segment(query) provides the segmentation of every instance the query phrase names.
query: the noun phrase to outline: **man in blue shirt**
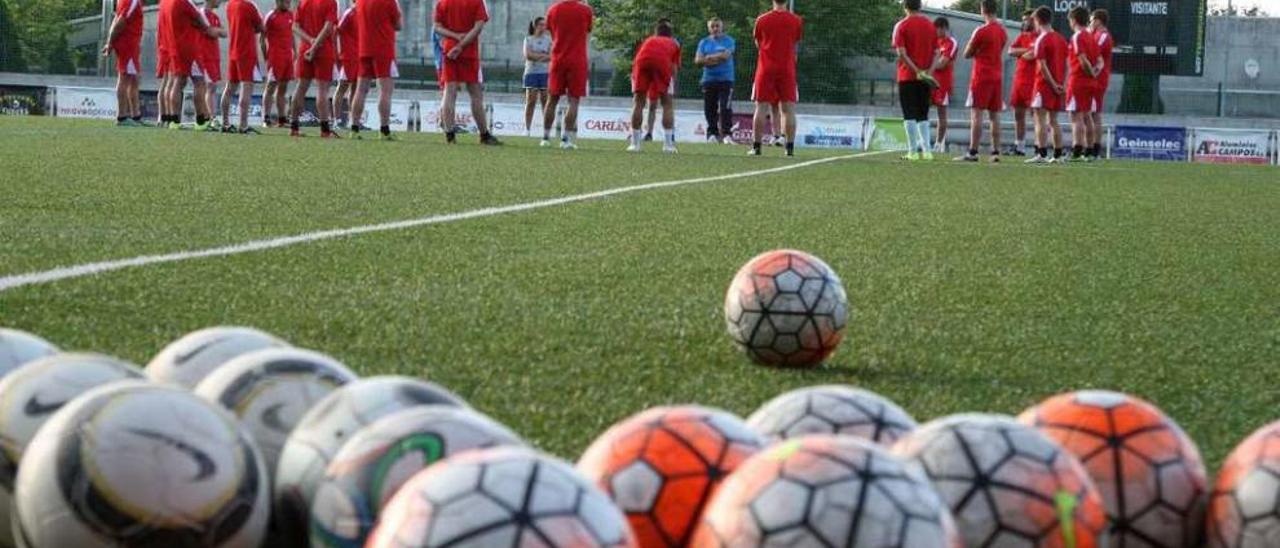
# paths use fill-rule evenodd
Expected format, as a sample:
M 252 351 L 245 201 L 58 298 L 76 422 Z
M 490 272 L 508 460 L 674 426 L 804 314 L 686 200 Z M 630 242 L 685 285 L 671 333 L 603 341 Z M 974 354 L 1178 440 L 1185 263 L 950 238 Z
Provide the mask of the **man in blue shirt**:
M 695 64 L 703 66 L 702 84 L 708 141 L 732 143 L 733 114 L 732 109 L 732 96 L 735 77 L 734 61 L 735 45 L 734 39 L 723 33 L 723 22 L 718 18 L 711 18 L 707 24 L 709 36 L 699 42 L 695 59 Z

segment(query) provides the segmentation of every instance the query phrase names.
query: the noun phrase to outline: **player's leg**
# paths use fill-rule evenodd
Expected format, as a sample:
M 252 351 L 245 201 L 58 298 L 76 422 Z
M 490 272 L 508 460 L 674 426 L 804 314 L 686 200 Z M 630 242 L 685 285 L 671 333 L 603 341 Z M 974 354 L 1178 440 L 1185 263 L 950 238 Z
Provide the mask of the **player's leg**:
M 1097 110 L 1091 114 L 1093 133 L 1091 137 L 1092 149 L 1092 154 L 1095 159 L 1101 159 L 1103 154 L 1103 147 L 1102 143 L 1103 133 L 1103 115 L 1100 103 Z
M 353 136 L 358 139 L 360 130 L 362 126 L 363 112 L 370 86 L 372 82 L 370 78 L 361 73 L 354 90 L 354 96 L 352 100 L 351 107 L 350 130 Z
M 645 110 L 648 104 L 645 90 L 640 89 L 638 85 L 633 89 L 633 98 L 630 122 L 632 129 L 632 135 L 626 150 L 629 152 L 640 152 L 642 149 L 642 144 L 644 140 L 644 126 Z
M 983 128 L 983 111 L 971 103 L 970 101 L 970 120 L 969 145 L 967 153 L 956 159 L 961 161 L 974 162 L 978 161 L 978 153 L 981 143 Z
M 245 80 L 240 83 L 238 102 L 239 115 L 238 128 L 242 134 L 254 131 L 249 125 L 248 120 L 251 107 L 251 100 L 254 92 L 255 84 L 254 80 Z
M 1060 124 L 1057 110 L 1048 109 L 1046 114 L 1049 127 L 1051 131 L 1051 141 L 1053 145 L 1054 153 L 1054 159 L 1061 161 L 1063 154 L 1063 138 L 1062 129 Z
M 790 101 L 779 102 L 779 109 L 781 112 L 781 118 L 783 126 L 783 133 L 785 140 L 784 146 L 788 157 L 794 156 L 794 148 L 797 131 L 797 124 L 795 108 L 795 103 Z
M 345 78 L 338 83 L 334 98 L 334 107 L 333 111 L 334 117 L 338 120 L 340 125 L 342 120 L 349 120 L 349 115 L 347 114 L 348 102 L 348 98 L 347 94 L 351 84 L 349 79 Z
M 126 126 L 130 117 L 129 110 L 128 86 L 126 82 L 126 75 L 123 71 L 119 71 L 116 85 L 117 105 L 117 126 Z
M 208 82 L 204 77 L 192 77 L 193 94 L 193 104 L 196 115 L 196 130 L 203 130 L 207 128 L 210 110 L 206 100 L 208 95 Z
M 763 144 L 766 120 L 769 115 L 767 104 L 758 100 L 755 103 L 752 126 L 753 132 L 753 142 L 750 154 L 758 156 L 762 153 L 761 149 Z M 757 96 L 759 91 L 757 88 Z
M 1027 124 L 1026 125 L 1028 111 L 1027 107 L 1017 106 L 1013 109 L 1015 118 L 1014 123 L 1015 127 L 1014 136 L 1015 140 L 1013 150 L 1015 155 L 1022 153 L 1025 143 Z
M 549 94 L 548 100 L 543 109 L 543 138 L 540 146 L 550 146 L 551 133 L 555 120 L 555 114 L 558 108 L 561 96 L 549 90 Z M 566 114 L 566 122 L 568 117 Z
M 480 144 L 490 146 L 496 146 L 503 145 L 501 141 L 492 135 L 487 114 L 485 107 L 484 88 L 482 81 L 466 83 L 466 87 L 470 97 L 472 114 L 480 133 Z
M 1070 109 L 1069 115 L 1071 127 L 1072 145 L 1070 160 L 1078 160 L 1082 159 L 1083 149 L 1083 131 L 1084 127 L 1083 118 L 1083 113 L 1078 111 L 1078 109 Z
M 281 81 L 280 85 L 277 90 L 276 103 L 278 116 L 277 123 L 278 127 L 285 127 L 288 123 L 288 117 L 289 107 L 288 102 L 289 100 L 288 87 L 293 78 L 289 78 Z
M 380 119 L 380 133 L 383 139 L 392 140 L 390 131 L 391 109 L 391 103 L 394 91 L 394 73 L 390 76 L 378 78 L 379 100 L 378 104 Z
M 1027 160 L 1028 163 L 1041 163 L 1046 159 L 1045 148 L 1045 144 L 1046 140 L 1045 135 L 1047 121 L 1041 117 L 1044 114 L 1043 109 L 1035 108 L 1031 111 L 1033 126 L 1033 141 L 1035 145 L 1035 153 L 1032 158 Z
M 264 88 L 261 104 L 262 115 L 264 127 L 270 127 L 274 121 L 272 113 L 275 103 L 274 99 L 279 83 L 274 74 L 269 76 L 266 84 Z
M 530 131 L 536 108 L 536 103 L 538 99 L 538 90 L 531 88 L 525 88 L 525 117 L 526 137 L 530 135 Z
M 331 92 L 331 81 L 327 79 L 316 79 L 317 93 L 317 108 L 320 121 L 321 133 L 321 138 L 331 138 L 336 136 L 332 130 L 332 124 L 335 118 L 333 107 Z
M 781 103 L 777 102 L 770 103 L 770 112 L 773 135 L 772 144 L 775 146 L 782 146 L 785 132 L 783 117 L 781 110 Z
M 674 102 L 672 96 L 667 93 L 663 93 L 659 99 L 663 110 L 662 117 L 662 121 L 664 132 L 664 144 L 663 151 L 667 153 L 676 153 L 675 128 L 675 117 Z
M 715 83 L 707 83 L 702 86 L 704 105 L 704 116 L 706 124 L 707 141 L 720 141 L 720 129 L 719 116 L 718 89 Z
M 182 74 L 175 74 L 172 80 L 170 90 L 171 128 L 177 129 L 180 125 L 182 116 L 185 90 L 189 76 Z
M 300 78 L 295 88 L 294 94 L 289 113 L 290 127 L 290 135 L 296 137 L 301 136 L 300 127 L 300 117 L 303 105 L 305 104 L 306 95 L 309 90 L 311 83 L 311 79 L 305 78 Z M 322 108 L 319 100 L 317 103 L 317 109 Z
M 948 106 L 945 100 L 937 103 L 938 121 L 937 133 L 933 147 L 936 152 L 944 152 L 947 144 L 948 121 Z
M 224 87 L 222 95 L 220 99 L 220 111 L 222 123 L 224 129 L 230 127 L 230 107 L 233 91 L 240 83 L 229 80 L 227 85 Z
M 456 102 L 458 90 L 461 84 L 454 82 L 448 82 L 444 85 L 441 103 L 441 110 L 440 114 L 447 142 L 451 144 L 456 142 Z
M 1001 114 L 1001 110 L 989 110 L 990 126 L 989 126 L 991 137 L 991 158 L 993 162 L 999 162 L 1001 147 L 1001 124 L 1000 120 Z
M 136 125 L 141 125 L 142 119 L 142 115 L 140 95 L 140 78 L 138 74 L 131 74 L 126 77 L 127 92 L 128 96 L 130 117 Z
M 1093 121 L 1092 112 L 1082 113 L 1083 131 L 1083 136 L 1082 157 L 1087 161 L 1091 161 L 1093 156 L 1092 152 L 1094 148 L 1093 137 L 1095 132 Z
M 719 122 L 718 133 L 721 143 L 732 143 L 734 117 L 732 105 L 733 84 L 728 82 L 724 82 L 716 84 L 716 100 L 717 118 Z

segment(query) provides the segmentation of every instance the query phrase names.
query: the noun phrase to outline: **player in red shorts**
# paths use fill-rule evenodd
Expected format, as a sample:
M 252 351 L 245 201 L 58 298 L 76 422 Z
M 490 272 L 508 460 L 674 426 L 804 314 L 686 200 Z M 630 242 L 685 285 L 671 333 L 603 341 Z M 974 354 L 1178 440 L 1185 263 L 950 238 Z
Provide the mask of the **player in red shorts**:
M 485 0 L 437 0 L 433 16 L 435 32 L 443 38 L 442 45 L 444 52 L 442 79 L 444 84 L 441 112 L 441 118 L 445 128 L 446 141 L 451 144 L 456 143 L 456 102 L 459 91 L 465 87 L 469 95 L 472 114 L 478 129 L 481 144 L 491 146 L 503 144 L 490 133 L 484 105 L 483 78 L 480 57 L 479 39 L 489 16 Z
M 204 78 L 195 85 L 196 93 L 209 116 L 209 121 L 203 124 L 197 123 L 197 129 L 212 131 L 218 131 L 214 109 L 217 103 L 217 85 L 222 80 L 221 67 L 221 54 L 219 44 L 219 39 L 228 35 L 216 11 L 221 0 L 206 0 L 203 13 L 214 34 L 203 37 L 201 61 L 201 66 Z
M 169 90 L 171 81 L 169 64 L 170 64 L 168 43 L 169 37 L 167 20 L 157 14 L 156 23 L 156 71 L 155 76 L 158 82 L 157 99 L 159 117 L 156 127 L 167 127 L 171 120 L 168 105 Z
M 1109 15 L 1105 9 L 1097 9 L 1092 14 L 1090 27 L 1097 41 L 1102 62 L 1101 71 L 1098 76 L 1097 103 L 1097 108 L 1092 116 L 1094 133 L 1092 137 L 1093 146 L 1092 155 L 1095 160 L 1102 158 L 1103 154 L 1102 135 L 1103 131 L 1103 109 L 1112 71 L 1114 40 L 1107 27 Z
M 1064 108 L 1065 84 L 1068 45 L 1065 39 L 1052 29 L 1052 10 L 1041 5 L 1034 13 L 1039 35 L 1031 52 L 1027 54 L 1038 62 L 1032 106 L 1035 111 L 1035 122 L 1037 151 L 1035 156 L 1026 163 L 1054 163 L 1062 160 L 1062 134 L 1057 115 Z M 1053 156 L 1050 160 L 1048 146 L 1051 139 L 1053 146 Z
M 355 92 L 360 69 L 359 52 L 358 25 L 355 14 L 356 8 L 354 3 L 340 16 L 337 26 L 338 48 L 339 46 L 337 79 L 339 83 L 335 96 L 334 107 L 334 117 L 340 120 L 355 122 L 350 120 L 349 111 Z M 345 127 L 345 123 L 340 122 L 338 127 Z
M 948 18 L 938 16 L 934 21 L 937 37 L 937 52 L 932 71 L 938 86 L 933 89 L 931 99 L 938 112 L 938 124 L 937 133 L 933 148 L 934 152 L 945 152 L 948 129 L 948 110 L 954 87 L 954 62 L 959 52 L 958 41 L 951 35 Z
M 753 144 L 749 155 L 758 156 L 762 153 L 762 142 L 766 118 L 772 105 L 777 104 L 781 109 L 783 126 L 786 139 L 786 157 L 794 156 L 794 145 L 796 129 L 794 105 L 798 98 L 798 87 L 796 71 L 796 47 L 803 37 L 803 19 L 789 11 L 787 0 L 772 0 L 772 10 L 761 15 L 755 20 L 754 39 L 759 51 L 752 99 L 755 103 L 753 123 Z
M 290 9 L 290 0 L 276 0 L 276 7 L 267 13 L 264 19 L 265 30 L 261 37 L 266 57 L 268 78 L 262 101 L 263 118 L 265 127 L 285 127 L 288 121 L 286 115 L 286 101 L 289 82 L 294 79 L 295 50 L 293 29 L 294 25 L 294 15 Z M 271 113 L 275 108 L 274 119 Z
M 982 138 L 984 112 L 989 119 L 992 144 L 991 162 L 1000 162 L 1000 113 L 1004 110 L 1003 92 L 1003 68 L 1002 64 L 1007 35 L 1003 25 L 998 19 L 996 0 L 981 0 L 981 11 L 986 23 L 976 29 L 965 48 L 964 57 L 973 61 L 969 90 L 966 106 L 970 109 L 970 141 L 968 153 L 958 159 L 962 161 L 977 162 L 979 148 Z
M 356 94 L 352 106 L 352 137 L 360 139 L 359 130 L 365 102 L 370 86 L 377 81 L 379 94 L 380 138 L 389 141 L 395 140 L 390 131 L 391 101 L 394 90 L 394 77 L 398 76 L 396 65 L 396 34 L 402 27 L 402 17 L 398 0 L 359 0 L 356 9 L 358 28 L 360 71 Z
M 1027 53 L 1032 51 L 1036 39 L 1039 35 L 1034 21 L 1033 10 L 1024 10 L 1022 17 L 1022 31 L 1015 39 L 1009 49 L 1009 55 L 1016 59 L 1016 67 L 1012 83 L 1009 104 L 1014 109 L 1015 125 L 1015 142 L 1010 152 L 1015 156 L 1025 156 L 1024 148 L 1027 125 L 1027 114 L 1031 107 L 1031 101 L 1033 97 L 1035 76 L 1038 67 L 1035 61 L 1027 57 Z
M 223 132 L 238 132 L 244 134 L 258 133 L 248 123 L 248 116 L 255 84 L 262 79 L 259 64 L 259 43 L 258 36 L 265 30 L 261 14 L 253 0 L 229 0 L 226 9 L 227 26 L 229 31 L 228 62 L 228 83 L 224 90 L 221 103 Z M 234 129 L 229 120 L 230 107 L 232 94 L 238 90 L 239 95 L 238 108 L 239 112 L 238 129 Z
M 201 66 L 204 37 L 217 35 L 209 26 L 201 10 L 190 0 L 161 0 L 159 17 L 166 22 L 167 53 L 169 58 L 170 84 L 167 97 L 170 129 L 177 129 L 181 128 L 181 116 L 185 89 L 188 79 L 195 78 L 203 79 Z M 195 103 L 197 114 L 197 123 L 202 125 L 208 122 L 208 109 L 203 107 L 203 98 L 196 97 Z
M 116 5 L 116 12 L 111 24 L 107 39 L 102 51 L 104 57 L 115 52 L 118 77 L 116 92 L 118 104 L 117 125 L 124 127 L 142 126 L 139 91 L 140 55 L 144 19 L 141 0 L 120 0 Z
M 641 152 L 644 135 L 643 119 L 646 106 L 651 100 L 660 102 L 663 109 L 664 144 L 662 149 L 666 153 L 675 153 L 674 108 L 670 91 L 674 75 L 680 64 L 681 47 L 673 37 L 673 28 L 668 21 L 660 21 L 656 26 L 654 35 L 646 39 L 639 48 L 633 62 L 632 79 L 634 97 L 631 120 L 632 138 L 627 148 L 628 152 Z
M 322 138 L 332 138 L 336 136 L 332 131 L 331 120 L 330 86 L 336 61 L 335 32 L 337 21 L 337 4 L 335 0 L 302 0 L 297 10 L 294 31 L 301 41 L 301 47 L 297 59 L 296 74 L 298 81 L 292 103 L 290 128 L 292 136 L 300 136 L 299 118 L 304 105 L 310 84 L 314 80 L 317 86 L 317 97 L 316 106 L 320 124 Z
M 1089 12 L 1086 8 L 1078 6 L 1069 12 L 1069 19 L 1073 34 L 1068 48 L 1070 72 L 1068 77 L 1066 110 L 1071 114 L 1073 143 L 1071 159 L 1075 161 L 1086 160 L 1085 149 L 1093 150 L 1093 114 L 1098 106 L 1096 98 L 1098 85 L 1097 76 L 1100 71 L 1101 61 L 1096 39 L 1088 29 Z
M 593 28 L 594 13 L 584 0 L 559 0 L 548 9 L 546 16 L 547 28 L 553 39 L 549 72 L 548 92 L 549 100 L 544 109 L 544 134 L 540 146 L 547 147 L 551 144 L 550 137 L 560 98 L 567 95 L 569 104 L 564 119 L 564 132 L 560 147 L 566 150 L 576 149 L 577 123 L 580 99 L 588 94 L 588 40 Z

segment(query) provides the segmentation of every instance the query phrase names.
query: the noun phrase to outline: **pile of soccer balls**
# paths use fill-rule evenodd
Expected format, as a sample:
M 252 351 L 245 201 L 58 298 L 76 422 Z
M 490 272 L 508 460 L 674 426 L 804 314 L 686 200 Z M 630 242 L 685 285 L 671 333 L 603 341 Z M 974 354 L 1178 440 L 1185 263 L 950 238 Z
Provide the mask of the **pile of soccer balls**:
M 766 402 L 745 420 L 721 410 L 691 405 L 649 409 L 617 423 L 590 444 L 575 466 L 533 449 L 517 435 L 442 386 L 407 377 L 360 378 L 339 361 L 254 329 L 219 327 L 193 332 L 164 347 L 145 368 L 103 355 L 64 352 L 30 333 L 0 328 L 0 544 L 37 548 L 132 546 L 192 548 L 279 546 L 354 547 L 818 546 L 877 547 L 1280 547 L 1280 421 L 1257 432 L 1232 453 L 1212 490 L 1197 447 L 1173 420 L 1150 403 L 1122 393 L 1087 391 L 1057 395 L 1015 417 L 959 414 L 919 425 L 906 410 L 880 395 L 846 385 L 817 386 L 788 392 Z M 756 362 L 781 367 L 810 367 L 828 357 L 841 341 L 849 306 L 840 280 L 821 259 L 786 249 L 753 258 L 734 278 L 726 299 L 726 319 L 732 339 Z

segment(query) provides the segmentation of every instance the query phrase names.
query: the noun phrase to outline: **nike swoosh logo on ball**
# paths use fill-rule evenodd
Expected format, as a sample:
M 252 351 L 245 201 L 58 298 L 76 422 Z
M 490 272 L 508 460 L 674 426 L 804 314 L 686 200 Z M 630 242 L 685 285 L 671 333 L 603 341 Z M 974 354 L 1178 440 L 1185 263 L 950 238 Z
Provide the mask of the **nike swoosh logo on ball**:
M 128 431 L 137 435 L 143 437 L 164 443 L 189 456 L 196 463 L 197 471 L 191 481 L 198 482 L 211 478 L 216 472 L 216 465 L 212 458 L 199 449 L 164 433 L 143 429 L 129 429 Z
M 46 415 L 55 412 L 67 403 L 65 400 L 52 403 L 46 403 L 39 400 L 38 395 L 34 395 L 26 401 L 23 411 L 25 415 L 32 416 L 37 416 Z

